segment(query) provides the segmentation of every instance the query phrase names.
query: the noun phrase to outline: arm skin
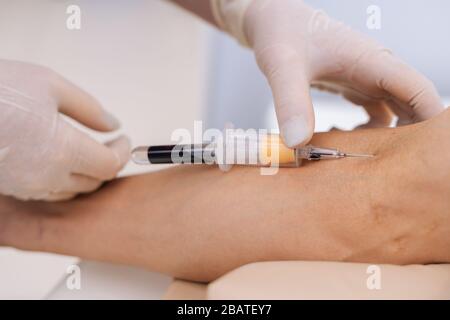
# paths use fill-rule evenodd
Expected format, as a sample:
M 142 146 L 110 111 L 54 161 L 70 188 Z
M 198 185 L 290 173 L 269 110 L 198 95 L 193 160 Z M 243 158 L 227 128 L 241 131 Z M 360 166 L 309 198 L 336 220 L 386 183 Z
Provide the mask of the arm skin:
M 209 281 L 237 267 L 251 262 L 287 260 L 341 261 L 400 264 L 450 263 L 450 111 L 434 119 L 409 127 L 350 132 L 334 132 L 316 135 L 312 143 L 326 147 L 337 147 L 350 152 L 375 153 L 377 157 L 368 160 L 350 159 L 312 163 L 297 169 L 284 169 L 274 176 L 261 176 L 257 168 L 235 168 L 226 174 L 213 167 L 195 166 L 178 167 L 155 173 L 116 180 L 96 193 L 63 203 L 21 202 L 4 197 L 0 199 L 0 244 L 21 249 L 53 252 L 91 259 L 139 266 L 185 279 L 201 281 Z
M 209 0 L 171 0 L 173 3 L 185 9 L 198 16 L 209 23 L 214 26 L 217 26 L 214 17 L 212 13 L 211 5 Z

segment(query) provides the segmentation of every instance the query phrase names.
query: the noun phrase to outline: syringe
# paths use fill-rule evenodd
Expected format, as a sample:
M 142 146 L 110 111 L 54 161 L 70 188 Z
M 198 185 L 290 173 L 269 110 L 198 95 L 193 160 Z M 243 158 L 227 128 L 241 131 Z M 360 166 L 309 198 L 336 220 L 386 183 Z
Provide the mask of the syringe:
M 375 156 L 371 155 L 341 152 L 340 150 L 329 148 L 322 148 L 309 145 L 302 148 L 292 149 L 288 148 L 281 142 L 281 138 L 277 135 L 268 135 L 258 139 L 250 139 L 247 137 L 235 137 L 234 143 L 227 142 L 223 144 L 213 144 L 170 145 L 154 146 L 146 146 L 135 148 L 132 152 L 132 160 L 136 163 L 141 165 L 156 164 L 197 164 L 242 165 L 264 166 L 295 167 L 301 166 L 302 160 L 317 161 L 322 160 L 339 159 L 352 157 L 357 158 L 371 158 Z

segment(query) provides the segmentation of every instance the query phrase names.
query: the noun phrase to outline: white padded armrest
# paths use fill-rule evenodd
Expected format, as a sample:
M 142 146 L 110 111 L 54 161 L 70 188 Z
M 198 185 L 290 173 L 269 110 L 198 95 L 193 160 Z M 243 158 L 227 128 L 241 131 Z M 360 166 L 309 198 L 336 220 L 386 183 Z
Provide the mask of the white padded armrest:
M 322 262 L 264 262 L 243 266 L 231 272 L 211 283 L 208 287 L 207 295 L 208 299 L 310 299 L 450 299 L 450 265 L 406 266 L 379 265 L 375 270 L 380 276 L 380 289 L 369 289 L 367 283 L 373 288 L 375 274 L 373 269 L 368 269 L 371 265 L 365 264 Z

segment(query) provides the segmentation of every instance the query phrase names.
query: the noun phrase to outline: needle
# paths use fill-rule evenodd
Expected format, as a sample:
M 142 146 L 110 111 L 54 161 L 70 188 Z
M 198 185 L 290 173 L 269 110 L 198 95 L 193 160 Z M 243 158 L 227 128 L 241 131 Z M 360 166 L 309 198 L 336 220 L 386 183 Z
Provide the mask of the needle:
M 360 154 L 346 153 L 342 153 L 343 157 L 348 157 L 365 158 L 373 158 L 374 156 L 375 155 Z

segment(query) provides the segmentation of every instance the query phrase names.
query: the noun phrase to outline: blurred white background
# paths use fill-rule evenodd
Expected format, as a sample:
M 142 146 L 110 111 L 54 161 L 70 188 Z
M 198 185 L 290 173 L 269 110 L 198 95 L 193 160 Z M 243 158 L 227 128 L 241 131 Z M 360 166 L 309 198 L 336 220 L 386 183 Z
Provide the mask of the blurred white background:
M 51 0 L 0 0 L 0 58 L 27 61 L 49 66 L 93 94 L 123 122 L 122 131 L 130 136 L 134 145 L 168 143 L 173 130 L 177 128 L 192 129 L 194 120 L 205 120 L 209 127 L 222 128 L 226 121 L 231 121 L 239 128 L 277 128 L 269 88 L 259 71 L 249 50 L 241 48 L 232 40 L 162 0 L 81 1 Z M 313 6 L 325 9 L 329 14 L 378 39 L 433 80 L 443 96 L 450 96 L 450 86 L 446 80 L 450 71 L 450 45 L 448 41 L 450 2 L 443 0 L 390 1 L 386 0 L 308 0 Z M 64 284 L 67 267 L 77 262 L 76 258 L 34 253 L 24 253 L 9 249 L 0 249 L 0 298 L 159 298 L 171 279 L 167 277 L 136 269 L 88 262 L 82 262 L 82 291 L 69 291 Z M 318 131 L 324 131 L 335 125 L 348 130 L 367 119 L 363 111 L 335 97 L 314 93 Z M 66 7 L 72 4 L 80 5 L 82 13 L 82 29 L 70 31 L 66 29 Z M 377 4 L 382 10 L 382 30 L 371 30 L 366 29 L 367 6 Z M 129 164 L 123 174 L 130 174 L 148 170 Z M 111 137 L 98 135 L 99 140 Z

